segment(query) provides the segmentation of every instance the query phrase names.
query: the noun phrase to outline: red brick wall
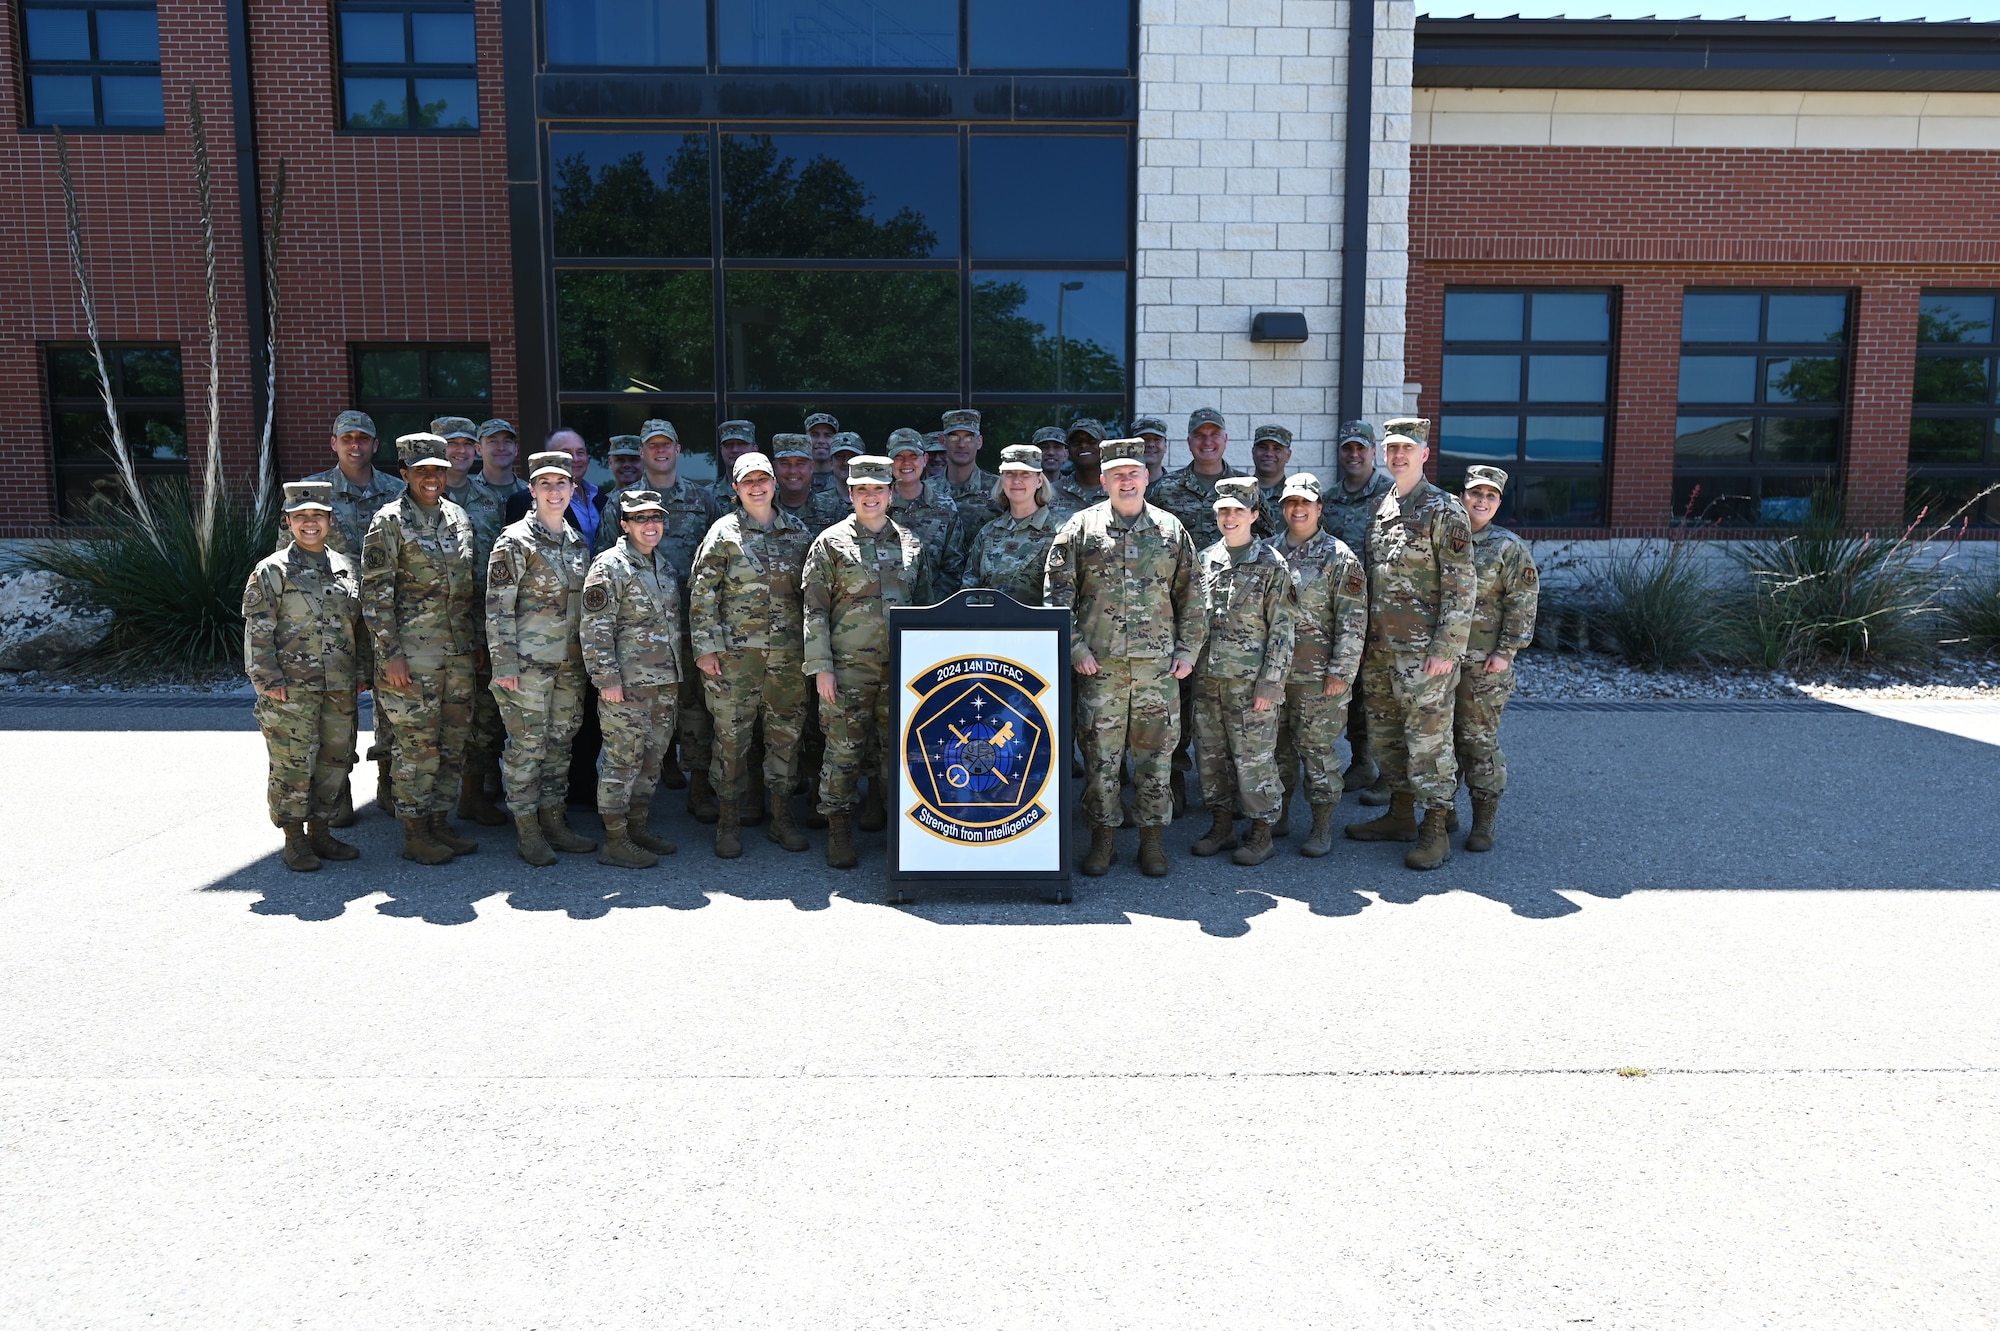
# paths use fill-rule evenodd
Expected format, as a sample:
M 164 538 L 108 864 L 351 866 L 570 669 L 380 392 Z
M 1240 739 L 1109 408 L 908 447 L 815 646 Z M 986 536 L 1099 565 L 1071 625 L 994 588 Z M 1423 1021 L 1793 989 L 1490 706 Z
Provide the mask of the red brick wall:
M 277 429 L 282 475 L 291 477 L 327 466 L 326 425 L 349 401 L 348 343 L 364 341 L 482 341 L 492 344 L 495 414 L 516 410 L 500 66 L 500 0 L 478 0 L 481 130 L 475 137 L 339 135 L 330 6 L 293 0 L 250 0 L 250 38 L 263 192 L 267 200 L 280 156 L 288 160 L 291 182 L 284 256 Z M 186 85 L 199 88 L 209 128 L 218 255 L 224 457 L 233 479 L 252 477 L 259 429 L 252 398 L 224 6 L 217 0 L 161 0 L 160 21 L 166 124 L 165 134 L 77 134 L 69 139 L 102 334 L 107 340 L 180 342 L 185 368 L 190 447 L 196 471 L 206 434 L 206 344 L 198 217 L 186 112 Z M 0 277 L 0 538 L 48 531 L 53 506 L 42 343 L 82 339 L 85 327 L 70 272 L 53 136 L 23 129 L 18 17 L 9 5 L 0 26 L 0 168 L 11 188 L 0 192 L 0 229 L 12 251 Z
M 1847 287 L 1856 292 L 1845 470 L 1850 518 L 1859 525 L 1893 525 L 1901 521 L 1918 295 L 1923 287 L 2000 287 L 2000 237 L 1989 221 L 2000 207 L 2000 152 L 1835 152 L 1811 150 L 1419 146 L 1413 152 L 1407 378 L 1422 384 L 1421 409 L 1437 414 L 1444 287 L 1481 284 L 1613 285 L 1622 289 L 1609 520 L 1614 533 L 1658 531 L 1671 505 L 1681 290 L 1688 285 Z

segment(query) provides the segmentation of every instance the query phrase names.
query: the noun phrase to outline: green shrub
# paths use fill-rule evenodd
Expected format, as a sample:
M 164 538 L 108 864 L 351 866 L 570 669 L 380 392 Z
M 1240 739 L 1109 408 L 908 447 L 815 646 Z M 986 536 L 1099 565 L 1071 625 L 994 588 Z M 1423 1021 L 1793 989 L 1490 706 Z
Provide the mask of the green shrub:
M 1843 534 L 1836 503 L 1815 503 L 1812 517 L 1799 532 L 1774 541 L 1746 541 L 1732 552 L 1745 572 L 1749 587 L 1739 602 L 1738 631 L 1744 656 L 1769 669 L 1792 669 L 1820 662 L 1904 661 L 1926 657 L 1936 649 L 1942 579 L 1922 559 L 1924 539 L 1911 528 L 1892 538 L 1869 533 Z
M 1942 606 L 1946 621 L 1955 638 L 1980 651 L 2000 654 L 2000 568 L 1980 575 L 1969 576 L 1954 583 L 1943 593 Z
M 1595 613 L 1596 622 L 1611 636 L 1621 654 L 1635 665 L 1650 668 L 1672 667 L 1692 662 L 1708 662 L 1724 654 L 1726 635 L 1721 596 L 1686 541 L 1670 540 L 1664 553 L 1651 551 L 1615 558 L 1599 581 L 1600 608 Z
M 187 483 L 176 482 L 148 491 L 155 527 L 150 531 L 128 507 L 101 495 L 90 502 L 93 533 L 37 546 L 20 558 L 23 566 L 50 571 L 72 582 L 91 603 L 113 615 L 111 633 L 83 664 L 121 673 L 201 673 L 241 658 L 242 591 L 253 566 L 276 547 L 276 518 L 257 514 L 251 505 L 226 498 L 218 504 L 214 530 L 205 548 L 199 537 L 198 506 Z

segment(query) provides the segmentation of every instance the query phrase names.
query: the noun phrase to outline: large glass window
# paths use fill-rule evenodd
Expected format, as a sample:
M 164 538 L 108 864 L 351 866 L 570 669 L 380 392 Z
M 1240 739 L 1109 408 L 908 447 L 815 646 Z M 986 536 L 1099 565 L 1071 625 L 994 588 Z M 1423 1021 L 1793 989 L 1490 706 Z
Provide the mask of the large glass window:
M 969 61 L 974 70 L 1055 69 L 1082 71 L 1122 71 L 1130 67 L 1133 28 L 1131 0 L 971 0 L 968 5 Z
M 549 135 L 552 190 L 552 230 L 554 253 L 560 257 L 693 258 L 711 254 L 711 199 L 709 136 L 705 133 L 559 133 Z
M 1990 492 L 2000 485 L 2000 405 L 1996 405 L 1996 385 L 2000 385 L 1995 333 L 1996 293 L 1990 292 L 1926 292 L 1921 298 L 1907 490 L 1908 518 L 1935 523 L 1957 518 L 1982 526 L 2000 525 L 2000 496 Z
M 375 465 L 397 475 L 401 469 L 394 441 L 404 434 L 427 431 L 431 420 L 444 415 L 460 415 L 477 421 L 491 415 L 490 351 L 483 345 L 411 344 L 378 344 L 351 346 L 352 398 L 356 407 L 372 416 L 379 434 Z
M 553 67 L 704 67 L 708 64 L 706 0 L 545 0 L 547 63 Z
M 726 133 L 722 135 L 723 253 L 733 258 L 908 259 L 957 257 L 960 247 L 957 134 Z
M 46 349 L 57 514 L 64 519 L 83 519 L 86 500 L 95 492 L 122 494 L 115 476 L 109 429 L 93 354 L 87 346 L 56 345 Z M 187 445 L 180 350 L 172 345 L 143 346 L 106 344 L 104 355 L 121 433 L 143 485 L 156 478 L 186 475 Z
M 1701 522 L 1784 527 L 1805 521 L 1815 500 L 1837 482 L 1844 400 L 1849 299 L 1846 292 L 1804 291 L 1745 292 L 1689 290 L 1684 297 L 1675 458 L 1675 511 Z
M 1441 416 L 1435 436 L 1440 483 L 1456 490 L 1470 464 L 1498 465 L 1511 477 L 1499 520 L 1515 524 L 1585 526 L 1604 523 L 1605 470 L 1610 422 L 1613 293 L 1606 289 L 1515 289 L 1479 288 L 1446 291 Z
M 719 60 L 723 66 L 778 66 L 840 68 L 956 68 L 958 64 L 958 0 L 721 0 L 716 6 Z
M 470 0 L 342 0 L 338 15 L 342 97 L 341 126 L 347 129 L 405 132 L 476 130 L 478 118 L 474 16 Z
M 164 122 L 156 5 L 151 2 L 37 0 L 22 7 L 29 123 L 70 128 L 101 127 L 112 129 L 160 128 Z

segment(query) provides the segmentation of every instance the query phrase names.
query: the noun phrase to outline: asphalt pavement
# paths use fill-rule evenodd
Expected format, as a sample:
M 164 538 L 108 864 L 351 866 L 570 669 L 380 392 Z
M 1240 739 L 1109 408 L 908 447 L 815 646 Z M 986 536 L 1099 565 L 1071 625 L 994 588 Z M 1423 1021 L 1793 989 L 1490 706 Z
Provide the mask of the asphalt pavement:
M 1120 865 L 1055 906 L 1029 892 L 929 890 L 911 907 L 886 906 L 880 837 L 850 874 L 748 835 L 733 863 L 663 794 L 655 827 L 682 847 L 654 871 L 613 871 L 581 856 L 538 872 L 512 857 L 510 831 L 477 829 L 481 853 L 433 870 L 397 858 L 398 828 L 369 806 L 352 834 L 365 858 L 306 876 L 286 872 L 262 809 L 262 747 L 240 706 L 0 704 L 0 1013 L 0 1327 L 740 1327 L 1991 1328 L 2000 1316 L 2000 708 L 1985 704 L 1518 706 L 1503 732 L 1513 774 L 1496 851 L 1412 875 L 1395 847 L 1343 842 L 1318 862 L 1282 853 L 1256 870 L 1186 856 L 1204 816 L 1171 829 L 1172 877 L 1140 877 L 1125 832 Z

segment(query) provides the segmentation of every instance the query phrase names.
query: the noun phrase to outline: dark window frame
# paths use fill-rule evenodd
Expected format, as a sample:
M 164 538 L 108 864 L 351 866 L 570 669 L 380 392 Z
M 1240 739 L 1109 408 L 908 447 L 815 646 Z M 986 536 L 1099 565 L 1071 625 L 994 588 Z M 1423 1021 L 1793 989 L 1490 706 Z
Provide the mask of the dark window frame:
M 1921 510 L 1927 523 L 1939 523 L 1953 514 L 1939 511 L 1923 489 L 1925 481 L 1970 483 L 1983 489 L 2000 484 L 2000 289 L 1956 288 L 1923 288 L 1919 298 L 1973 296 L 1994 300 L 1996 316 L 1984 342 L 1927 342 L 1918 338 L 1913 368 L 1912 435 L 1919 421 L 1933 420 L 1978 420 L 1984 424 L 1983 459 L 1976 463 L 1920 462 L 1912 455 L 1907 459 L 1906 518 L 1913 522 Z M 1987 364 L 1987 397 L 1983 403 L 1926 403 L 1914 397 L 1915 370 L 1926 360 L 1984 360 Z M 2000 526 L 2000 495 L 1992 495 L 1965 516 L 1969 525 L 1986 528 Z
M 333 27 L 334 81 L 336 108 L 335 133 L 360 136 L 405 136 L 476 137 L 481 131 L 478 108 L 481 84 L 478 60 L 478 18 L 473 0 L 339 0 L 329 8 Z M 394 13 L 403 16 L 405 51 L 411 57 L 398 65 L 346 60 L 343 15 L 350 13 Z M 415 60 L 414 13 L 444 13 L 471 17 L 474 27 L 474 60 L 470 63 L 420 63 Z M 346 84 L 349 78 L 398 78 L 404 82 L 406 125 L 399 127 L 351 126 Z M 474 125 L 426 127 L 416 124 L 419 105 L 414 83 L 423 76 L 471 80 L 473 83 Z
M 1749 458 L 1743 462 L 1710 463 L 1692 459 L 1684 466 L 1676 444 L 1674 459 L 1675 518 L 1739 528 L 1774 525 L 1763 521 L 1735 522 L 1711 514 L 1709 506 L 1727 499 L 1746 499 L 1762 508 L 1765 482 L 1808 483 L 1833 494 L 1844 484 L 1853 368 L 1853 339 L 1857 294 L 1853 287 L 1785 286 L 1709 287 L 1683 286 L 1683 311 L 1688 295 L 1759 296 L 1757 341 L 1688 341 L 1683 327 L 1676 365 L 1676 383 L 1682 363 L 1690 357 L 1753 357 L 1756 367 L 1750 401 L 1683 401 L 1676 392 L 1675 421 L 1682 417 L 1749 418 L 1753 424 Z M 1842 336 L 1838 343 L 1776 342 L 1768 340 L 1771 297 L 1841 295 L 1846 303 Z M 1771 362 L 1801 358 L 1839 360 L 1839 389 L 1837 401 L 1813 403 L 1773 401 L 1766 397 Z M 1763 456 L 1766 421 L 1787 419 L 1834 420 L 1834 457 L 1826 464 L 1766 461 Z M 1748 494 L 1703 496 L 1683 494 L 1682 475 L 1740 485 Z
M 1521 294 L 1524 298 L 1521 337 L 1513 340 L 1468 339 L 1452 340 L 1444 335 L 1447 325 L 1440 319 L 1439 425 L 1449 415 L 1514 417 L 1516 421 L 1515 455 L 1503 465 L 1509 476 L 1508 492 L 1497 520 L 1512 528 L 1608 526 L 1615 444 L 1618 358 L 1623 288 L 1612 284 L 1567 285 L 1512 283 L 1453 285 L 1444 290 L 1445 303 L 1455 294 Z M 1513 509 L 1520 482 L 1532 479 L 1593 479 L 1599 480 L 1599 517 L 1594 523 L 1570 520 L 1530 523 L 1517 520 Z M 1603 401 L 1584 402 L 1542 401 L 1529 397 L 1532 355 L 1603 355 L 1606 375 Z M 1533 296 L 1541 294 L 1601 294 L 1607 297 L 1607 336 L 1603 341 L 1537 340 L 1533 337 Z M 1527 423 L 1531 417 L 1601 418 L 1604 423 L 1603 459 L 1597 463 L 1527 461 Z M 1515 355 L 1520 361 L 1518 395 L 1512 400 L 1446 399 L 1442 370 L 1445 356 L 1480 355 Z M 1445 463 L 1441 433 L 1432 446 L 1441 485 L 1461 481 L 1466 467 L 1480 464 L 1475 461 Z
M 70 397 L 58 395 L 53 359 L 57 354 L 91 351 L 88 343 L 53 341 L 40 343 L 40 368 L 44 384 L 51 507 L 58 523 L 77 523 L 85 520 L 64 512 L 67 494 L 87 494 L 96 478 L 115 476 L 117 466 L 108 455 L 102 463 L 65 459 L 58 448 L 58 415 L 73 411 L 102 416 L 105 404 L 97 391 Z M 133 351 L 171 351 L 179 358 L 183 352 L 178 341 L 121 341 L 101 344 L 106 366 L 113 379 L 113 409 L 119 412 L 129 450 L 134 442 L 127 413 L 159 409 L 160 404 L 172 401 L 179 410 L 184 442 L 187 430 L 186 381 L 178 398 L 124 393 L 122 353 Z M 143 486 L 149 477 L 188 477 L 189 458 L 160 459 L 134 454 L 133 464 Z
M 108 134 L 163 134 L 165 96 L 161 61 L 109 61 L 93 57 L 86 61 L 61 61 L 33 58 L 29 48 L 27 15 L 29 8 L 84 11 L 94 52 L 98 42 L 96 10 L 151 11 L 158 18 L 158 0 L 35 0 L 34 5 L 16 5 L 23 133 L 52 133 L 58 124 L 37 122 L 33 102 L 33 82 L 36 74 L 91 77 L 94 120 L 90 124 L 60 124 L 63 133 Z M 117 125 L 104 123 L 103 77 L 149 74 L 162 82 L 162 121 L 155 125 Z
M 424 412 L 425 422 L 446 415 L 466 416 L 476 422 L 492 417 L 492 352 L 490 342 L 390 342 L 373 341 L 348 343 L 349 399 L 355 408 L 378 418 L 389 413 Z M 363 355 L 386 352 L 417 352 L 420 357 L 423 394 L 407 398 L 366 397 L 363 393 Z M 476 352 L 487 357 L 489 391 L 485 400 L 432 394 L 432 354 L 440 352 Z M 395 432 L 386 429 L 377 440 L 376 465 L 394 474 L 401 470 L 395 450 Z

